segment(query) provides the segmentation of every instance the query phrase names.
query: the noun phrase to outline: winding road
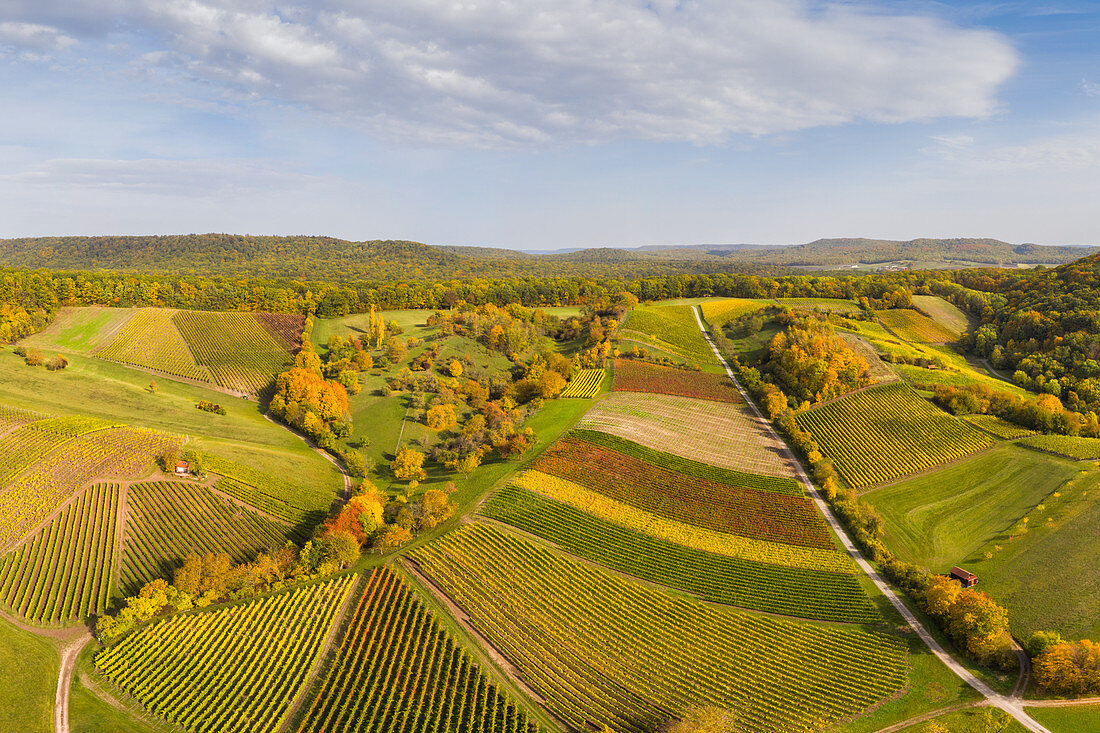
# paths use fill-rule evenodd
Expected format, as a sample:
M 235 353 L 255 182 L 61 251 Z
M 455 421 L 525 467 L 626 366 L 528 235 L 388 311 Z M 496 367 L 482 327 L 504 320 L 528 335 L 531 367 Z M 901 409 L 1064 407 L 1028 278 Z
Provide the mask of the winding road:
M 942 647 L 859 551 L 844 528 L 815 488 L 788 445 L 781 439 L 748 396 L 734 373 L 713 342 L 702 321 L 699 306 L 692 308 L 697 323 L 713 352 L 753 412 L 762 429 L 781 441 L 805 488 L 850 555 L 928 647 L 951 671 L 977 691 L 992 705 L 1005 711 L 1028 730 L 1037 733 L 1052 733 L 1027 714 L 1020 698 L 999 694 L 964 667 Z

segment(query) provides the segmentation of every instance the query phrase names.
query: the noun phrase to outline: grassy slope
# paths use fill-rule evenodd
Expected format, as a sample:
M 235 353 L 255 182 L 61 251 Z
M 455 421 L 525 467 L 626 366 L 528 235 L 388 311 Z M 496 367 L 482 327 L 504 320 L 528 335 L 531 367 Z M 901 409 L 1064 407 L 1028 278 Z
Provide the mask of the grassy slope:
M 986 733 L 990 731 L 997 731 L 1001 733 L 1023 733 L 1027 730 L 1018 722 L 1010 719 L 1006 727 L 989 727 L 988 719 L 990 708 L 979 708 L 952 712 L 935 718 L 931 721 L 910 726 L 903 729 L 902 733 L 923 733 L 928 730 L 933 721 L 942 725 L 942 729 L 955 733 Z M 993 717 L 998 715 L 999 711 L 992 713 Z M 992 721 L 998 721 L 998 717 L 994 717 Z
M 24 342 L 29 346 L 35 346 L 45 349 L 59 349 L 86 354 L 103 345 L 108 341 L 108 337 L 116 332 L 132 316 L 136 309 L 95 307 L 71 308 L 67 307 L 60 310 L 51 324 L 43 331 L 29 338 Z
M 1039 722 L 1046 726 L 1054 733 L 1094 733 L 1100 729 L 1100 705 L 1089 705 L 1072 707 L 1054 708 L 1028 707 L 1027 712 Z
M 22 630 L 0 618 L 0 730 L 30 733 L 44 733 L 52 730 L 52 711 L 59 661 L 55 647 L 47 641 Z
M 913 303 L 933 319 L 951 331 L 958 333 L 965 333 L 971 330 L 977 321 L 949 302 L 937 296 L 930 296 L 914 295 L 912 299 Z
M 901 558 L 938 572 L 948 570 L 952 565 L 974 560 L 977 551 L 1011 526 L 1052 492 L 1073 476 L 1076 469 L 1069 462 L 1027 451 L 1012 445 L 1001 445 L 970 460 L 952 465 L 940 471 L 872 490 L 862 497 L 878 509 L 886 520 L 886 543 Z
M 156 379 L 158 390 L 154 395 L 146 389 L 151 379 L 149 374 L 99 359 L 68 354 L 71 364 L 65 371 L 51 373 L 42 368 L 29 367 L 9 351 L 0 349 L 0 403 L 56 414 L 88 414 L 142 427 L 198 437 L 193 441 L 195 446 L 274 474 L 293 477 L 304 485 L 315 486 L 326 498 L 342 486 L 342 479 L 333 467 L 287 431 L 265 420 L 257 404 L 200 387 L 164 379 Z M 194 405 L 201 399 L 216 401 L 228 410 L 225 416 L 197 410 Z

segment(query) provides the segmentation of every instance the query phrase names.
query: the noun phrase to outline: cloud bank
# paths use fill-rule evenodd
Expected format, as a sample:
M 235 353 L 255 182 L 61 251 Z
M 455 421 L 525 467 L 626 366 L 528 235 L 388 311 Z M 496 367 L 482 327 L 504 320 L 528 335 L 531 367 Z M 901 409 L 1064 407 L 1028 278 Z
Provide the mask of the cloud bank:
M 861 121 L 897 123 L 947 117 L 985 117 L 997 111 L 997 90 L 1017 67 L 1017 54 L 1000 34 L 961 27 L 933 15 L 902 14 L 860 2 L 813 2 L 809 0 L 528 0 L 524 2 L 444 2 L 440 0 L 322 0 L 296 5 L 260 0 L 11 0 L 0 14 L 0 42 L 59 43 L 52 38 L 77 39 L 82 47 L 126 39 L 136 50 L 127 63 L 196 80 L 241 99 L 296 105 L 336 116 L 341 122 L 392 137 L 426 143 L 486 146 L 641 140 L 721 143 L 736 135 L 766 135 Z

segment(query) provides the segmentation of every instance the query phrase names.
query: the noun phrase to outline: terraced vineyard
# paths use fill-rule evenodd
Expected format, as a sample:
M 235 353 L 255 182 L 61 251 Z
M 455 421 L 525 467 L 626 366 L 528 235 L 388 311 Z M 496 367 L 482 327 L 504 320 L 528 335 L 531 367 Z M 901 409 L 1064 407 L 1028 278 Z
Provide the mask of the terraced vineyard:
M 891 309 L 876 312 L 877 316 L 884 326 L 892 331 L 905 340 L 917 343 L 939 343 L 956 341 L 959 337 L 959 333 L 952 331 L 917 311 L 909 309 Z
M 130 486 L 128 498 L 128 515 L 120 577 L 121 588 L 134 593 L 147 581 L 159 577 L 170 577 L 173 570 L 191 553 L 226 552 L 237 562 L 249 560 L 260 550 L 282 548 L 291 534 L 291 528 L 262 517 L 196 484 L 175 482 L 149 482 Z
M 702 363 L 714 364 L 716 360 L 712 351 L 698 327 L 692 306 L 685 305 L 640 306 L 631 310 L 622 327 L 623 331 L 640 333 L 653 338 L 658 346 L 669 349 L 676 353 Z
M 569 437 L 597 445 L 682 474 L 737 487 L 797 496 L 804 496 L 802 485 L 793 478 L 757 475 L 703 463 L 669 453 L 655 450 L 634 442 L 606 433 L 583 429 L 574 429 L 569 432 Z
M 512 661 L 554 714 L 578 730 L 605 724 L 618 731 L 647 731 L 702 700 L 727 708 L 737 716 L 739 729 L 783 733 L 816 730 L 860 711 L 902 687 L 906 678 L 906 643 L 897 637 L 850 627 L 823 626 L 717 608 L 635 584 L 475 522 L 416 552 L 413 556 L 426 573 L 462 607 L 478 630 Z
M 177 311 L 170 309 L 144 308 L 136 311 L 114 339 L 95 353 L 98 357 L 171 375 L 204 382 L 213 381 L 209 370 L 196 361 L 186 341 L 174 324 L 173 319 Z
M 700 307 L 704 320 L 712 325 L 723 326 L 731 321 L 748 314 L 765 309 L 769 304 L 769 302 L 746 299 L 732 298 L 723 300 L 703 302 Z
M 664 395 L 613 393 L 590 410 L 577 424 L 576 428 L 608 433 L 658 451 L 670 453 L 699 462 L 754 474 L 791 478 L 795 475 L 793 465 L 783 456 L 784 444 L 764 431 L 756 418 L 744 407 L 727 403 Z
M 615 364 L 613 390 L 617 392 L 635 392 L 673 395 L 721 401 L 739 404 L 745 402 L 736 387 L 726 375 L 660 366 L 630 359 L 616 359 Z
M 340 733 L 354 731 L 385 731 L 389 733 L 416 733 L 427 731 L 466 733 L 534 733 L 537 729 L 506 695 L 502 694 L 391 569 L 375 568 L 336 647 L 337 651 L 323 679 L 320 690 L 307 708 L 297 733 Z
M 137 309 L 114 339 L 94 353 L 102 358 L 148 369 L 172 376 L 216 384 L 220 387 L 247 395 L 255 394 L 270 385 L 274 377 L 290 363 L 293 350 L 299 347 L 304 318 L 298 315 L 233 312 L 184 311 L 156 308 Z
M 1 436 L 23 425 L 46 417 L 45 415 L 5 405 L 0 405 L 0 436 Z
M 574 372 L 560 396 L 568 398 L 590 398 L 598 394 L 606 373 L 603 369 L 582 369 Z
M 291 354 L 273 338 L 253 313 L 178 311 L 173 318 L 173 322 L 194 354 L 196 362 L 208 369 L 219 386 L 246 394 L 254 394 L 270 385 L 275 375 L 284 370 L 291 361 Z
M 646 580 L 689 592 L 705 600 L 786 615 L 845 622 L 874 622 L 882 620 L 854 577 L 855 565 L 849 564 L 849 573 L 820 572 L 740 559 L 690 548 L 625 528 L 565 504 L 550 500 L 515 485 L 508 485 L 479 510 L 484 515 L 553 541 L 570 553 Z
M 1020 444 L 1033 448 L 1077 460 L 1091 460 L 1100 459 L 1100 439 L 1075 436 L 1055 435 L 1036 435 L 1019 441 Z
M 994 415 L 975 414 L 966 416 L 965 420 L 986 432 L 996 437 L 1007 440 L 1036 435 L 1036 431 L 1017 425 Z
M 135 428 L 112 428 L 89 433 L 65 442 L 26 469 L 10 483 L 0 489 L 0 515 L 6 519 L 0 530 L 0 548 L 6 548 L 21 538 L 81 488 L 97 478 L 136 478 L 149 468 L 157 457 L 170 447 L 179 448 L 179 437 Z
M 718 532 L 736 534 L 757 539 L 825 549 L 834 547 L 831 536 L 822 517 L 808 498 L 744 489 L 684 475 L 593 444 L 566 437 L 551 446 L 531 465 L 534 470 L 571 481 L 614 500 L 653 514 Z
M 968 423 L 946 414 L 921 397 L 908 384 L 895 383 L 875 387 L 848 395 L 836 401 L 796 414 L 796 422 L 811 434 L 852 488 L 860 488 L 902 477 L 941 463 L 963 457 L 991 445 L 992 440 Z
M 350 576 L 207 613 L 177 615 L 143 628 L 95 655 L 95 668 L 148 709 L 191 732 L 265 732 L 277 730 L 284 721 L 320 651 L 344 601 L 355 584 L 356 576 Z
M 248 504 L 297 526 L 313 525 L 320 521 L 332 500 L 331 492 L 320 489 L 311 489 L 288 482 L 247 466 L 210 454 L 203 454 L 209 470 L 224 477 L 216 483 L 218 489 Z
M 841 572 L 850 570 L 851 564 L 847 556 L 830 549 L 812 548 L 730 534 L 688 524 L 648 512 L 610 498 L 568 480 L 531 470 L 515 476 L 513 484 L 631 530 L 688 547 L 742 559 L 808 569 L 825 569 Z
M 120 494 L 118 485 L 105 484 L 91 487 L 72 502 L 49 524 L 14 551 L 0 560 L 0 597 L 9 609 L 34 623 L 54 625 L 79 621 L 90 615 L 103 613 L 109 599 L 112 575 L 116 568 L 115 537 Z

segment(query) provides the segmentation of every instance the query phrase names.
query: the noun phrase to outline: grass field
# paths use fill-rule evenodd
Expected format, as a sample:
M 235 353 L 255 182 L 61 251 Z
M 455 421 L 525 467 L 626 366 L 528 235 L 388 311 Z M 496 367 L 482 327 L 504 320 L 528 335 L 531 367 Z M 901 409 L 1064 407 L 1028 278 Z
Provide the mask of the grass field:
M 822 572 L 740 559 L 688 547 L 625 528 L 563 503 L 553 501 L 513 484 L 501 490 L 479 511 L 483 514 L 554 542 L 570 553 L 649 581 L 689 592 L 704 600 L 787 615 L 836 621 L 875 622 L 881 619 L 852 573 Z
M 877 317 L 884 326 L 901 338 L 911 342 L 920 343 L 941 343 L 954 341 L 959 338 L 959 332 L 950 330 L 933 320 L 915 310 L 907 309 L 891 309 L 876 312 Z
M 89 354 L 105 345 L 123 328 L 137 310 L 132 308 L 112 308 L 94 306 L 81 308 L 65 307 L 60 309 L 51 323 L 46 329 L 24 340 L 25 345 L 46 349 L 61 349 L 85 354 Z
M 630 332 L 637 332 L 652 337 L 662 347 L 699 362 L 714 365 L 716 360 L 697 323 L 693 307 L 686 305 L 660 305 L 656 306 L 639 306 L 630 311 L 622 326 L 623 336 L 628 336 Z
M 746 472 L 775 476 L 794 477 L 794 467 L 782 454 L 783 444 L 762 430 L 757 420 L 745 407 L 726 403 L 672 396 L 624 393 L 614 393 L 600 402 L 577 423 L 578 428 L 608 433 L 659 451 L 667 452 L 697 461 Z
M 1100 730 L 1100 705 L 1086 705 L 1079 706 L 1055 708 L 1051 707 L 1025 707 L 1026 711 L 1035 719 L 1055 733 L 1094 733 Z
M 906 384 L 894 383 L 870 388 L 797 414 L 795 419 L 803 429 L 809 431 L 847 482 L 857 489 L 898 478 L 944 462 L 963 457 L 990 445 L 993 440 L 969 424 L 945 413 L 920 396 Z
M 1076 460 L 1093 460 L 1100 459 L 1100 439 L 1076 436 L 1054 435 L 1035 435 L 1024 439 L 1018 442 L 1025 446 L 1046 452 L 1052 453 Z
M 937 729 L 930 727 L 934 724 L 941 726 L 938 730 L 950 731 L 950 733 L 986 733 L 993 731 L 1000 733 L 1025 733 L 1027 729 L 1017 721 L 998 709 L 987 707 L 955 711 L 938 716 L 929 721 L 904 728 L 901 733 L 925 733 Z M 1053 729 L 1051 733 L 1061 733 Z
M 33 733 L 49 733 L 53 730 L 52 713 L 59 663 L 59 656 L 54 646 L 44 639 L 21 630 L 0 617 L 0 730 Z
M 946 572 L 952 565 L 974 562 L 981 559 L 978 551 L 1008 530 L 1023 516 L 1077 473 L 1077 468 L 1069 462 L 1008 445 L 1001 445 L 969 460 L 954 464 L 939 471 L 870 491 L 862 497 L 877 508 L 886 521 L 886 545 L 902 558 L 936 572 Z
M 618 731 L 645 731 L 703 699 L 730 709 L 739 719 L 739 728 L 748 731 L 801 731 L 822 726 L 855 713 L 899 689 L 905 678 L 906 644 L 896 636 L 849 627 L 824 626 L 718 608 L 656 590 L 570 560 L 547 549 L 480 524 L 471 524 L 414 554 L 417 562 L 470 616 L 472 623 L 517 665 L 534 688 L 547 699 L 547 707 L 571 726 L 608 725 Z
M 926 313 L 935 321 L 951 332 L 962 334 L 972 330 L 976 320 L 957 307 L 941 297 L 936 296 L 914 295 L 911 300 L 915 306 Z
M 1071 480 L 1059 487 L 1058 496 L 1050 495 L 1028 513 L 1027 532 L 1022 534 L 1018 523 L 977 552 L 991 552 L 991 559 L 980 558 L 971 569 L 979 575 L 982 588 L 1007 607 L 1014 634 L 1024 639 L 1034 630 L 1055 629 L 1068 638 L 1100 638 L 1100 572 L 1096 560 L 1100 553 L 1100 470 L 1092 464 L 1068 464 L 1075 472 Z

